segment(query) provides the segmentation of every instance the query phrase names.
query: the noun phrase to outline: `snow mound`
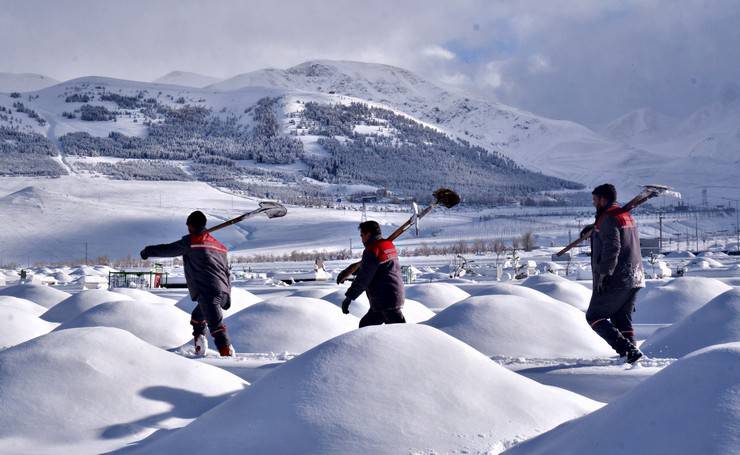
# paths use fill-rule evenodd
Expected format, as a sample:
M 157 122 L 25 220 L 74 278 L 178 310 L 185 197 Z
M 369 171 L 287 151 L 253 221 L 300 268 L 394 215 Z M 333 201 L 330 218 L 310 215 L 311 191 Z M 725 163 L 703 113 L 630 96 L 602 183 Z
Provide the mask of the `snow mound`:
M 231 307 L 223 312 L 224 318 L 229 318 L 242 310 L 262 301 L 262 298 L 242 288 L 232 287 L 231 290 Z M 189 314 L 193 311 L 197 303 L 191 300 L 190 295 L 188 294 L 178 301 L 175 306 Z
M 728 285 L 716 279 L 701 277 L 680 277 L 672 280 L 662 286 L 647 289 L 638 293 L 636 311 L 633 318 L 635 323 L 643 323 L 661 324 L 677 322 L 704 305 L 717 296 L 731 289 Z
M 368 312 L 370 307 L 368 298 L 364 292 L 358 298 L 351 303 L 350 308 L 350 314 L 359 318 L 363 317 Z M 342 303 L 345 298 L 345 294 L 348 288 L 344 288 L 326 295 L 321 299 L 327 301 L 340 308 Z
M 725 266 L 722 263 L 710 257 L 706 256 L 702 256 L 691 260 L 688 265 L 689 267 L 694 266 L 698 268 L 704 269 L 713 268 L 721 268 Z
M 409 299 L 405 299 L 402 311 L 405 319 L 407 323 L 420 323 L 428 320 L 433 317 L 434 317 L 435 313 L 427 307 L 419 302 Z
M 182 426 L 243 388 L 244 381 L 221 369 L 187 359 L 152 346 L 126 331 L 110 328 L 83 328 L 54 332 L 0 352 L 0 402 L 4 411 L 0 414 L 0 453 L 104 453 L 143 438 L 159 428 L 173 428 Z
M 688 251 L 677 251 L 673 252 L 670 252 L 665 255 L 665 257 L 675 259 L 685 259 L 694 258 L 696 257 L 692 252 Z
M 0 290 L 0 295 L 9 296 L 25 299 L 33 302 L 46 308 L 50 308 L 70 297 L 70 294 L 50 287 L 36 284 L 18 284 L 20 285 L 11 286 L 4 289 Z
M 496 283 L 479 286 L 472 286 L 467 289 L 471 296 L 504 295 L 519 296 L 531 300 L 536 300 L 546 302 L 560 302 L 541 291 L 519 285 L 517 285 L 506 283 Z
M 456 304 L 439 313 L 426 323 L 468 344 L 489 356 L 495 356 L 541 358 L 575 358 L 613 355 L 611 348 L 589 327 L 582 311 L 562 302 L 545 302 L 512 295 L 491 295 L 470 298 Z
M 15 297 L 7 296 L 0 296 L 0 308 L 6 308 L 10 307 L 24 311 L 35 316 L 40 316 L 48 310 L 46 308 L 33 302 L 29 300 Z
M 434 329 L 421 325 L 400 324 L 356 330 L 328 341 L 281 366 L 232 399 L 198 419 L 188 427 L 165 436 L 143 447 L 142 453 L 184 453 L 196 446 L 201 454 L 272 453 L 351 454 L 448 453 L 461 447 L 473 453 L 499 447 L 502 441 L 526 438 L 598 408 L 598 403 L 565 390 L 544 386 L 505 369 L 468 346 Z M 218 443 L 203 445 L 205 434 Z
M 295 292 L 290 295 L 296 297 L 300 297 L 315 298 L 320 299 L 326 296 L 335 292 L 335 289 L 332 287 L 323 287 L 325 288 L 311 289 L 302 289 Z
M 354 316 L 342 314 L 340 309 L 334 305 L 323 300 L 301 297 L 285 297 L 262 302 L 254 305 L 236 314 L 227 320 L 227 329 L 233 345 L 238 352 L 262 353 L 279 352 L 301 353 L 329 339 L 358 327 L 359 321 Z
M 592 292 L 582 285 L 570 280 L 551 273 L 545 273 L 530 277 L 523 281 L 521 285 L 541 292 L 551 297 L 566 303 L 580 310 L 584 311 L 588 308 Z
M 405 288 L 406 298 L 418 301 L 434 311 L 440 311 L 455 303 L 470 297 L 470 294 L 452 284 L 446 283 L 426 283 L 409 286 Z
M 681 357 L 699 349 L 712 345 L 740 341 L 740 288 L 734 288 L 716 297 L 706 304 L 680 321 L 667 328 L 658 331 L 641 346 L 641 350 L 651 357 Z
M 46 334 L 54 329 L 57 324 L 50 323 L 42 320 L 38 317 L 24 310 L 0 304 L 0 349 L 4 349 L 13 346 L 42 335 Z
M 122 294 L 100 289 L 93 290 L 84 290 L 69 297 L 52 308 L 42 315 L 42 319 L 52 322 L 64 322 L 74 318 L 93 307 L 103 303 L 128 300 L 134 300 L 130 297 Z
M 434 312 L 420 302 L 407 298 L 404 300 L 404 306 L 402 310 L 407 323 L 417 323 L 425 321 L 434 316 Z M 369 311 L 370 307 L 369 300 L 364 292 L 350 306 L 350 314 L 359 318 L 361 318 Z M 340 308 L 345 296 L 346 289 L 342 289 L 326 295 L 321 299 L 331 303 Z
M 190 316 L 179 309 L 167 304 L 133 300 L 102 303 L 95 306 L 76 317 L 61 324 L 56 330 L 84 327 L 111 327 L 125 330 L 153 345 L 165 349 L 177 348 L 192 338 L 192 328 L 190 324 Z
M 110 291 L 117 293 L 125 295 L 135 300 L 148 302 L 155 303 L 162 303 L 167 304 L 174 305 L 178 302 L 176 300 L 162 297 L 158 296 L 151 292 L 140 289 L 132 288 L 115 288 Z
M 70 283 L 74 281 L 74 278 L 70 275 L 63 271 L 58 271 L 56 272 L 55 272 L 51 275 L 57 282 L 62 284 L 66 284 Z
M 737 398 L 740 381 L 740 342 L 709 347 L 675 362 L 637 386 L 625 395 L 592 414 L 565 424 L 547 433 L 521 444 L 506 452 L 511 455 L 566 454 L 600 454 L 604 455 L 641 454 L 687 454 L 720 455 L 735 453 L 740 445 L 740 402 Z

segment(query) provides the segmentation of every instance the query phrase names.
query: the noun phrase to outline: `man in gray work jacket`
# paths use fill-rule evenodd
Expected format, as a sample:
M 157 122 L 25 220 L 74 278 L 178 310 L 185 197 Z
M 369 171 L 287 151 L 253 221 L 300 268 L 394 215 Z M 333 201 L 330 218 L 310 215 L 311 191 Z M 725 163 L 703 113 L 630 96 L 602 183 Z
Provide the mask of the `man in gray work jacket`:
M 642 354 L 636 346 L 632 322 L 632 317 L 637 292 L 645 286 L 637 225 L 630 213 L 622 209 L 616 202 L 617 195 L 615 187 L 610 184 L 604 184 L 595 188 L 592 193 L 594 206 L 597 210 L 593 233 L 591 237 L 593 286 L 593 293 L 586 315 L 586 319 L 594 331 L 607 341 L 610 346 L 631 364 L 642 358 Z
M 365 291 L 370 303 L 370 308 L 367 314 L 361 318 L 359 328 L 371 325 L 402 323 L 406 322 L 402 312 L 402 308 L 405 300 L 403 283 L 397 251 L 391 240 L 383 239 L 379 224 L 373 220 L 359 224 L 360 236 L 365 246 L 359 271 L 350 288 L 346 291 L 342 309 L 345 314 L 349 313 L 349 304 Z
M 141 252 L 141 258 L 146 259 L 150 257 L 183 257 L 185 276 L 190 296 L 197 304 L 192 313 L 191 323 L 193 330 L 196 355 L 205 355 L 207 348 L 206 328 L 207 326 L 221 356 L 234 356 L 234 351 L 229 339 L 223 319 L 222 309 L 230 308 L 230 274 L 226 247 L 205 230 L 207 222 L 206 216 L 201 211 L 194 211 L 187 219 L 188 235 L 173 243 L 147 246 Z

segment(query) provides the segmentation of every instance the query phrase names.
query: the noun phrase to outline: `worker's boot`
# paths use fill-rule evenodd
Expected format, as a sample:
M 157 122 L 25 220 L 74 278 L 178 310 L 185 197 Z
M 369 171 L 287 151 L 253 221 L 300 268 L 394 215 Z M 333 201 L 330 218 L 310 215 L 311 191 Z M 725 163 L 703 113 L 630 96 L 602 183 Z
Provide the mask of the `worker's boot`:
M 230 344 L 227 345 L 219 347 L 219 354 L 223 357 L 233 357 L 235 356 L 235 352 L 233 346 Z
M 208 343 L 207 339 L 205 335 L 202 334 L 195 337 L 194 340 L 195 355 L 199 357 L 204 357 L 208 349 Z

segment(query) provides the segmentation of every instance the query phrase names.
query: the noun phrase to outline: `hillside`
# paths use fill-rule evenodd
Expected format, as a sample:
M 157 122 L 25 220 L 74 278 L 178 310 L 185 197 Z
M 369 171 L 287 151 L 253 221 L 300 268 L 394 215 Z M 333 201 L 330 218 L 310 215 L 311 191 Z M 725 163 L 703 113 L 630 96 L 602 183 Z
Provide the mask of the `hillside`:
M 0 93 L 23 92 L 27 92 L 39 90 L 59 83 L 59 81 L 44 75 L 29 73 L 14 73 L 0 72 Z
M 1 145 L 16 155 L 24 154 L 33 140 L 44 144 L 45 161 L 54 162 L 54 146 L 62 152 L 61 168 L 46 173 L 51 176 L 72 174 L 101 175 L 124 180 L 197 180 L 253 195 L 297 202 L 300 197 L 326 198 L 383 188 L 404 197 L 427 197 L 429 188 L 451 184 L 465 191 L 467 202 L 494 202 L 523 197 L 539 191 L 581 188 L 579 184 L 530 171 L 495 151 L 483 148 L 403 112 L 381 104 L 334 94 L 310 93 L 276 87 L 247 87 L 228 92 L 92 77 L 69 81 L 19 98 L 0 97 L 0 131 L 21 136 Z M 21 169 L 7 160 L 4 175 L 37 175 L 32 163 Z M 11 161 L 29 162 L 23 155 Z
M 207 80 L 189 73 L 175 72 L 157 80 L 168 84 L 137 82 L 98 77 L 76 79 L 14 98 L 0 93 L 0 126 L 47 137 L 27 137 L 0 144 L 6 155 L 0 164 L 2 175 L 102 175 L 118 179 L 204 181 L 262 197 L 269 196 L 297 202 L 297 197 L 325 198 L 385 188 L 401 196 L 418 196 L 417 188 L 456 183 L 463 186 L 472 201 L 487 203 L 540 191 L 557 191 L 613 181 L 624 195 L 636 191 L 638 185 L 655 182 L 668 184 L 695 198 L 708 181 L 718 192 L 737 191 L 735 173 L 740 147 L 734 126 L 740 118 L 737 100 L 713 104 L 684 120 L 674 120 L 645 109 L 629 113 L 605 127 L 604 136 L 573 122 L 548 119 L 518 109 L 446 90 L 404 69 L 378 64 L 338 61 L 311 61 L 286 69 L 266 69 L 240 75 L 202 88 L 191 87 Z M 331 129 L 316 124 L 315 109 L 307 112 L 305 105 L 319 105 L 334 123 Z M 37 144 L 32 158 L 18 155 L 29 143 Z M 63 160 L 42 150 L 61 148 Z M 45 166 L 40 173 L 29 160 Z M 364 106 L 360 114 L 353 106 Z
M 162 84 L 176 85 L 201 88 L 210 85 L 215 84 L 221 81 L 221 79 L 214 77 L 191 72 L 181 71 L 173 71 L 152 81 L 153 83 Z

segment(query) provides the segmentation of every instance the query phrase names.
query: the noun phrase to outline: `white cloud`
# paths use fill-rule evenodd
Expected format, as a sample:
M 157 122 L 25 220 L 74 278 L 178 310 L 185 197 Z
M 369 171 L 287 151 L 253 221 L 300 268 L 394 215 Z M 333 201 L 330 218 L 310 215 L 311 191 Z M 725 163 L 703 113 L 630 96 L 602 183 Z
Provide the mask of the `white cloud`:
M 489 86 L 490 88 L 497 89 L 501 88 L 504 82 L 504 71 L 506 63 L 502 61 L 493 61 L 495 62 L 490 62 L 485 65 L 482 80 L 483 84 Z
M 439 81 L 444 84 L 456 86 L 463 86 L 467 85 L 471 83 L 471 78 L 467 75 L 459 72 L 452 74 L 444 74 L 439 77 Z
M 456 56 L 454 53 L 442 47 L 437 45 L 427 46 L 422 50 L 422 54 L 427 57 L 430 57 L 435 59 L 448 60 L 446 61 L 454 60 Z
M 530 73 L 539 73 L 548 72 L 552 70 L 549 60 L 544 56 L 540 54 L 536 54 L 529 58 L 529 69 Z

